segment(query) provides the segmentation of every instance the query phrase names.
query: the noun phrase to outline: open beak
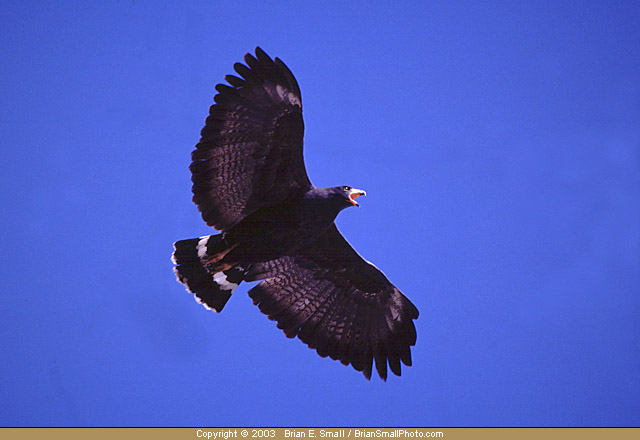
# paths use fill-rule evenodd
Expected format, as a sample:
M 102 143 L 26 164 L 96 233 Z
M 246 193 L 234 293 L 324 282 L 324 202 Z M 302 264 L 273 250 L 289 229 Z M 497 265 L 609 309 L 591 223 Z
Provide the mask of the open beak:
M 358 206 L 359 208 L 359 204 L 354 200 L 358 197 L 361 196 L 366 195 L 366 193 L 364 190 L 356 189 L 352 189 L 349 193 L 349 200 L 354 206 Z

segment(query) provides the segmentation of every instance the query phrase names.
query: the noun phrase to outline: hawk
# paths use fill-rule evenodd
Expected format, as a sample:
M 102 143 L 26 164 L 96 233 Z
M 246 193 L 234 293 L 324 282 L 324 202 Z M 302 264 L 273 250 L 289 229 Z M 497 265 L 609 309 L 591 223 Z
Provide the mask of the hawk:
M 229 85 L 219 84 L 199 142 L 193 152 L 191 166 L 193 199 L 206 223 L 222 233 L 175 242 L 172 259 L 177 279 L 207 308 L 220 313 L 241 281 L 262 281 L 248 292 L 254 303 L 290 338 L 297 337 L 323 357 L 330 357 L 361 372 L 370 380 L 374 360 L 378 375 L 386 381 L 388 368 L 396 375 L 401 375 L 401 362 L 408 366 L 412 364 L 410 348 L 416 341 L 416 331 L 413 320 L 418 318 L 418 310 L 386 277 L 379 269 L 359 255 L 340 233 L 333 220 L 344 207 L 359 206 L 355 198 L 365 195 L 365 191 L 347 186 L 317 188 L 309 180 L 303 158 L 303 139 L 304 129 L 300 88 L 294 76 L 281 60 L 271 58 L 258 47 L 254 55 L 247 53 L 244 58 L 246 64 L 237 63 L 233 66 L 239 76 L 227 75 L 225 79 Z

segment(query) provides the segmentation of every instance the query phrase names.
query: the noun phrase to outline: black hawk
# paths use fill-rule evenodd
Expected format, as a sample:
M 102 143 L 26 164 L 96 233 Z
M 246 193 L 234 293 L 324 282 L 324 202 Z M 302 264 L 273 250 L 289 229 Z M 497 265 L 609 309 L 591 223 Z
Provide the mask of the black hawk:
M 173 257 L 177 277 L 204 307 L 220 312 L 241 282 L 263 280 L 248 292 L 254 303 L 290 338 L 297 337 L 323 357 L 329 357 L 362 372 L 369 380 L 374 359 L 379 376 L 386 381 L 388 366 L 395 375 L 401 375 L 401 362 L 408 366 L 412 365 L 410 349 L 416 343 L 416 331 L 413 320 L 418 318 L 418 310 L 375 266 L 361 257 L 342 236 L 333 220 L 342 209 L 358 205 L 355 199 L 366 192 L 347 186 L 317 188 L 311 182 L 306 172 L 303 156 L 303 139 L 304 127 L 299 85 L 290 70 L 278 58 L 272 59 L 258 47 L 255 53 L 245 55 L 246 66 L 237 62 L 234 67 L 239 76 L 228 75 L 224 78 L 230 85 L 219 84 L 199 142 L 193 152 L 191 166 L 193 199 L 206 223 L 222 233 L 175 242 Z

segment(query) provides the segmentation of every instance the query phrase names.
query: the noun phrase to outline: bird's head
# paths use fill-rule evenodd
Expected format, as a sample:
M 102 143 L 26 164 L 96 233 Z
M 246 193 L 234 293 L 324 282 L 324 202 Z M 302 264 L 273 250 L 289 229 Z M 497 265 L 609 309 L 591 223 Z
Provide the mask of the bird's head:
M 336 187 L 320 188 L 313 188 L 308 191 L 304 198 L 307 204 L 311 206 L 331 207 L 331 210 L 335 211 L 334 214 L 336 214 L 343 209 L 352 206 L 359 206 L 355 199 L 360 196 L 366 194 L 364 190 L 357 189 L 347 186 L 334 186 Z
M 355 199 L 358 197 L 367 194 L 364 190 L 353 188 L 349 186 L 339 186 L 331 188 L 332 196 L 338 199 L 347 204 L 348 205 L 344 207 L 353 206 L 359 206 Z

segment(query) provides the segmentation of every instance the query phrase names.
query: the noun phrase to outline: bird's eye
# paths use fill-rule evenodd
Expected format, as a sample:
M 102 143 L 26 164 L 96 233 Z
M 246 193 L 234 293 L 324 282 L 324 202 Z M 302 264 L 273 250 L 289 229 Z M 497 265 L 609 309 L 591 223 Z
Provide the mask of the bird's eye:
M 345 186 L 342 188 L 346 191 L 350 191 L 352 188 L 349 186 Z

